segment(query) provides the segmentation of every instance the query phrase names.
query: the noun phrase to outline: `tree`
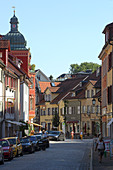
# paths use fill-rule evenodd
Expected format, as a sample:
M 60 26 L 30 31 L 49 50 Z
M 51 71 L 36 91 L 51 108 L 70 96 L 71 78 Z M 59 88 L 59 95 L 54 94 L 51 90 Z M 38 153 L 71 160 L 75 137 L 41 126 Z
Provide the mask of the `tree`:
M 53 118 L 52 122 L 54 127 L 58 127 L 60 123 L 60 118 L 57 112 L 56 112 Z
M 71 64 L 70 67 L 70 71 L 69 71 L 71 74 L 76 73 L 82 71 L 86 72 L 86 70 L 91 69 L 93 73 L 96 69 L 97 70 L 98 67 L 100 67 L 100 65 L 96 63 L 90 62 L 84 62 L 79 65 L 77 64 Z

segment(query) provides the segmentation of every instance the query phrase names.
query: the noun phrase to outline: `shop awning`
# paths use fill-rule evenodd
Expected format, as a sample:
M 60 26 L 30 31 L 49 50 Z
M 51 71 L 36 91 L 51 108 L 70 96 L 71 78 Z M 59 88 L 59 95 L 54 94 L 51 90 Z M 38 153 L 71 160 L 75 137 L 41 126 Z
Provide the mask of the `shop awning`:
M 113 122 L 113 118 L 108 122 L 107 126 L 110 126 Z
M 14 124 L 19 126 L 26 125 L 25 123 L 14 121 L 8 120 L 4 120 L 8 123 Z
M 67 123 L 79 123 L 79 121 L 67 121 Z
M 42 127 L 44 126 L 34 123 L 30 123 L 34 125 L 34 126 L 38 126 Z

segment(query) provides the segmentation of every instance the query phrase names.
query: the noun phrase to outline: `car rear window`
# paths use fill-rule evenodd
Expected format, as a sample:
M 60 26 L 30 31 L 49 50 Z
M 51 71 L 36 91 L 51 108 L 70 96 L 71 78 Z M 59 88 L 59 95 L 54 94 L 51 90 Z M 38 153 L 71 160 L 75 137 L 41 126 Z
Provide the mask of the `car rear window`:
M 29 139 L 20 139 L 20 142 L 23 143 L 29 143 Z
M 36 137 L 32 136 L 29 137 L 31 141 L 36 141 Z
M 12 145 L 16 144 L 16 139 L 9 139 L 7 140 L 11 143 L 9 144 L 14 144 Z
M 37 139 L 41 139 L 41 136 L 36 136 Z
M 8 147 L 9 145 L 8 141 L 2 140 L 4 141 L 0 141 L 0 145 L 3 147 Z

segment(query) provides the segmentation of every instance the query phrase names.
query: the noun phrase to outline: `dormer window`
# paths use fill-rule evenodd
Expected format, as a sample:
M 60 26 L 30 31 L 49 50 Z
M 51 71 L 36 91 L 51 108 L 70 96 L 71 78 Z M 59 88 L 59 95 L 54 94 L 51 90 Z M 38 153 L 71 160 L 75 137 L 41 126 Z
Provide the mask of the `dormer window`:
M 79 86 L 82 87 L 82 82 L 81 83 L 80 81 Z
M 40 75 L 39 76 L 38 74 L 37 79 L 40 80 Z
M 87 90 L 87 98 L 90 98 L 90 92 L 91 91 Z
M 75 96 L 75 92 L 74 91 L 71 95 L 73 98 Z
M 50 102 L 51 100 L 51 95 L 49 94 L 45 94 L 45 101 L 46 101 Z

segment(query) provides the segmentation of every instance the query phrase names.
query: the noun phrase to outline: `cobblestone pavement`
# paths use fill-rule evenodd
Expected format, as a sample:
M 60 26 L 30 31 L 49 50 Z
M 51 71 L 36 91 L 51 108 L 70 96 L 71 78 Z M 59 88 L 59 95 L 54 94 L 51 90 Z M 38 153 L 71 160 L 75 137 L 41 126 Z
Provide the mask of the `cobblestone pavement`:
M 98 158 L 98 151 L 95 152 L 94 150 L 93 155 L 93 170 L 113 170 L 113 156 L 110 161 L 110 157 L 108 154 L 105 158 L 104 154 L 103 157 L 102 163 L 99 163 Z
M 4 165 L 0 165 L 0 169 L 3 170 L 33 170 L 57 170 L 87 170 L 89 169 L 89 165 L 90 159 L 89 154 L 90 148 L 92 144 L 92 140 L 82 140 L 82 141 L 78 139 L 79 140 L 70 140 L 55 142 L 50 142 L 50 148 L 49 148 L 45 151 L 39 151 L 32 154 L 27 154 L 23 155 L 23 157 L 14 158 L 14 160 L 10 161 L 5 161 L 5 163 Z

